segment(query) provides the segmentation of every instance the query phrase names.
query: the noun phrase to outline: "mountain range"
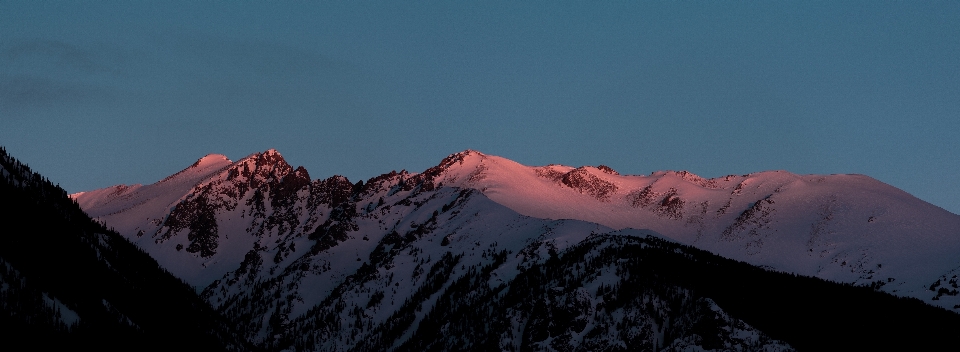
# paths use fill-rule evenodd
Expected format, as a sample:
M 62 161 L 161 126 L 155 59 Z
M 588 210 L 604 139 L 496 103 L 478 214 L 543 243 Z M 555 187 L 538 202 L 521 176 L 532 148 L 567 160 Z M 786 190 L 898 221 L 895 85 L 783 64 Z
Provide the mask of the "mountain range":
M 707 179 L 688 172 L 664 171 L 646 175 L 621 175 L 608 166 L 524 166 L 507 159 L 470 150 L 451 155 L 423 172 L 394 171 L 357 183 L 340 176 L 314 180 L 303 167 L 293 168 L 276 150 L 270 150 L 233 161 L 221 155 L 207 155 L 183 170 L 151 185 L 122 185 L 69 195 L 86 213 L 147 253 L 161 268 L 190 286 L 242 338 L 229 349 L 354 351 L 381 350 L 777 350 L 942 346 L 960 324 L 957 272 L 960 267 L 960 217 L 863 175 L 797 175 L 780 170 Z

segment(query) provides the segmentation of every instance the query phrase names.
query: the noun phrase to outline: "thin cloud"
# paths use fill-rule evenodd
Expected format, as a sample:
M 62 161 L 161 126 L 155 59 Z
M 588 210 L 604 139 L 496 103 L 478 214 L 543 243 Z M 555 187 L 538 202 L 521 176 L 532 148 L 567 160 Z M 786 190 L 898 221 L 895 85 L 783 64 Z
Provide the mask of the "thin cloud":
M 299 77 L 306 75 L 355 72 L 357 69 L 347 64 L 333 60 L 321 54 L 286 45 L 281 43 L 244 39 L 237 39 L 198 34 L 176 34 L 157 38 L 157 43 L 180 61 L 192 61 L 193 68 L 209 73 L 228 75 L 242 75 L 281 78 Z
M 93 85 L 78 83 L 70 83 L 46 78 L 18 75 L 0 75 L 0 109 L 7 110 L 14 110 L 33 107 L 47 106 L 51 104 L 69 102 L 83 102 L 101 98 L 109 94 L 106 89 Z
M 78 45 L 58 40 L 41 39 L 15 39 L 0 45 L 0 109 L 11 111 L 55 105 L 61 103 L 73 104 L 94 101 L 100 101 L 116 93 L 111 83 L 118 75 L 123 56 L 118 48 L 111 48 L 100 45 Z

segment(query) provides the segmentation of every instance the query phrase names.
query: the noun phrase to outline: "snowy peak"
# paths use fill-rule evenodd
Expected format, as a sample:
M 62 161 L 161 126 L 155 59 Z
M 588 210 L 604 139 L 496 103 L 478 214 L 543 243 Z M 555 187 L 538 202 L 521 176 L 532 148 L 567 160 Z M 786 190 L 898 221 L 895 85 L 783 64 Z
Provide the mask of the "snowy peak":
M 487 156 L 479 152 L 471 150 L 465 150 L 465 151 L 453 154 L 446 157 L 437 165 L 426 170 L 421 174 L 425 180 L 433 180 L 452 173 L 456 173 L 464 169 L 478 168 Z
M 182 182 L 186 180 L 191 180 L 194 182 L 198 179 L 207 176 L 207 175 L 231 164 L 233 162 L 225 156 L 220 154 L 209 154 L 201 158 L 186 168 L 161 180 L 160 182 L 168 182 L 176 180 Z
M 322 211 L 324 201 L 343 198 L 329 194 L 339 194 L 338 187 L 323 181 L 312 182 L 309 173 L 302 167 L 292 168 L 276 150 L 271 149 L 264 152 L 252 154 L 235 162 L 219 154 L 209 154 L 183 170 L 151 185 L 118 186 L 72 195 L 90 215 L 109 223 L 160 261 L 173 273 L 195 285 L 205 285 L 242 260 L 246 251 L 260 236 L 301 234 L 308 229 L 294 228 L 300 208 L 309 198 L 311 217 L 316 217 L 315 212 Z M 254 234 L 250 238 L 232 235 L 239 231 Z M 254 224 L 236 225 L 246 220 L 255 220 Z M 197 266 L 210 269 L 197 271 Z
M 225 155 L 219 154 L 209 154 L 199 159 L 193 164 L 189 167 L 207 167 L 211 165 L 220 165 L 225 162 L 226 163 L 233 163 Z

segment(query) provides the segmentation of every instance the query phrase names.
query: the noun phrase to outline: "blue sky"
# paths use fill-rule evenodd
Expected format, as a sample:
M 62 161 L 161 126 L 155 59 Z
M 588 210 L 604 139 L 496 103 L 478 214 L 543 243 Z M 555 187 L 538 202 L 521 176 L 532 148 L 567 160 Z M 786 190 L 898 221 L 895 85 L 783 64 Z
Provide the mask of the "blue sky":
M 45 2 L 0 0 L 0 145 L 72 193 L 122 183 L 152 183 L 213 152 L 235 159 L 274 147 L 294 165 L 304 165 L 315 179 L 340 174 L 356 181 L 401 168 L 421 172 L 449 154 L 471 148 L 527 164 L 608 165 L 623 173 L 644 174 L 659 170 L 686 170 L 709 177 L 776 169 L 800 173 L 864 173 L 958 214 L 960 207 L 960 2 L 851 1 L 833 2 L 453 2 L 206 2 Z

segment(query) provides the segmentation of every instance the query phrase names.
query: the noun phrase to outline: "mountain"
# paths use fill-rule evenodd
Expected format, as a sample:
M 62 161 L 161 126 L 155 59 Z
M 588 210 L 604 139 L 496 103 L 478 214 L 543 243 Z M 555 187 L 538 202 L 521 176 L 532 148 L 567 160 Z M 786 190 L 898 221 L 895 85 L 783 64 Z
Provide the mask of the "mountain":
M 251 346 L 240 337 L 219 314 L 198 297 L 190 287 L 161 268 L 158 263 L 123 237 L 89 218 L 64 191 L 0 149 L 0 221 L 3 225 L 0 234 L 0 342 L 7 350 L 56 350 L 88 347 L 92 350 L 129 350 L 133 346 L 147 350 L 167 350 L 175 348 L 192 348 L 210 350 L 248 350 Z
M 239 327 L 246 338 L 268 349 L 323 350 L 379 350 L 488 348 L 501 350 L 734 349 L 742 350 L 882 346 L 913 347 L 943 338 L 958 326 L 957 315 L 908 299 L 897 299 L 878 290 L 956 310 L 956 272 L 960 262 L 960 218 L 868 177 L 855 175 L 801 176 L 780 171 L 707 179 L 685 172 L 660 172 L 645 176 L 622 176 L 609 167 L 524 166 L 503 158 L 470 151 L 454 154 L 422 173 L 392 172 L 354 183 L 341 176 L 313 181 L 303 167 L 293 168 L 274 149 L 233 162 L 221 155 L 208 155 L 184 170 L 151 185 L 118 186 L 71 195 L 87 213 L 114 228 L 153 257 L 165 268 L 197 289 L 210 304 Z M 833 284 L 798 274 L 847 284 Z
M 607 166 L 574 168 L 565 166 L 528 167 L 503 158 L 469 151 L 461 154 L 433 179 L 448 186 L 479 189 L 492 200 L 524 215 L 547 219 L 575 219 L 597 223 L 614 229 L 633 228 L 653 230 L 673 240 L 727 257 L 772 269 L 854 284 L 879 286 L 884 291 L 907 297 L 914 297 L 948 309 L 958 309 L 957 272 L 960 265 L 960 217 L 869 177 L 861 175 L 795 175 L 783 170 L 705 179 L 688 172 L 661 171 L 647 176 L 622 176 Z

